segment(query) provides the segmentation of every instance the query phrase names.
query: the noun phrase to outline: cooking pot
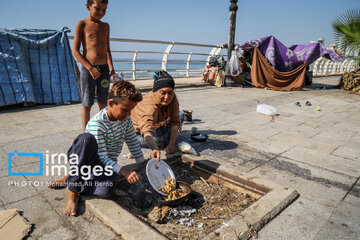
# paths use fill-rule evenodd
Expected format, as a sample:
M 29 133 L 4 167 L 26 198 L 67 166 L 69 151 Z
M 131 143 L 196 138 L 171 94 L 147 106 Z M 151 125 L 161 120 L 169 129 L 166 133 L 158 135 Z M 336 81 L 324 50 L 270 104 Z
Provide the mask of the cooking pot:
M 177 188 L 181 189 L 181 191 L 187 195 L 184 195 L 184 196 L 174 200 L 166 201 L 164 197 L 158 194 L 158 198 L 160 205 L 173 206 L 174 206 L 178 205 L 186 200 L 191 192 L 192 191 L 190 185 L 184 182 L 178 181 L 176 185 L 177 185 Z
M 208 139 L 208 135 L 199 133 L 193 133 L 192 135 L 191 133 L 191 138 L 193 141 L 200 142 L 204 142 Z

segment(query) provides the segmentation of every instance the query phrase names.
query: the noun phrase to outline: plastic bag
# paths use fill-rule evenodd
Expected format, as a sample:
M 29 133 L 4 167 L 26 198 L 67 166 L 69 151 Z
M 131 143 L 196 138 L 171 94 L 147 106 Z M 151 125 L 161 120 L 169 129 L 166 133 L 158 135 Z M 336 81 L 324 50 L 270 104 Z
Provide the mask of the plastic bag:
M 232 76 L 238 76 L 242 71 L 242 70 L 239 63 L 239 59 L 241 56 L 243 51 L 241 50 L 243 49 L 238 49 L 233 51 L 232 52 L 231 57 L 229 63 L 229 69 Z
M 179 148 L 182 152 L 187 153 L 194 154 L 192 155 L 199 156 L 199 155 L 196 151 L 189 143 L 188 143 L 183 141 L 179 143 L 178 144 Z

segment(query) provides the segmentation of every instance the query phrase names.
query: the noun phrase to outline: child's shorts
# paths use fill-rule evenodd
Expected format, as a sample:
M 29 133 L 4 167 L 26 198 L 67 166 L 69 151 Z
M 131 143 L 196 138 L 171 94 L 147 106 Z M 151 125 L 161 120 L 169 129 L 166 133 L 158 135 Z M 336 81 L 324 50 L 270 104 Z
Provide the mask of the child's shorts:
M 101 77 L 95 80 L 92 77 L 89 71 L 83 66 L 81 66 L 80 79 L 80 84 L 82 99 L 82 105 L 86 107 L 90 107 L 94 104 L 95 92 L 96 87 L 97 99 L 98 103 L 107 104 L 110 83 L 109 78 L 110 77 L 109 68 L 107 64 L 103 65 L 93 65 L 98 69 L 101 74 Z

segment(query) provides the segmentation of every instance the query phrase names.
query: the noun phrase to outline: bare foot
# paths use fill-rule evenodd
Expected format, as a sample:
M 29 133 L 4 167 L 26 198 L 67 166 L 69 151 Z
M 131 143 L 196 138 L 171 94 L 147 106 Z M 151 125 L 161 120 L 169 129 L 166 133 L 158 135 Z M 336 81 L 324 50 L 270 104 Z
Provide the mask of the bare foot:
M 75 216 L 77 213 L 78 202 L 79 198 L 78 193 L 68 190 L 68 196 L 66 204 L 64 213 L 68 216 Z
M 68 176 L 69 175 L 65 176 L 64 176 L 58 179 L 48 182 L 48 188 L 55 189 L 66 187 L 66 180 Z

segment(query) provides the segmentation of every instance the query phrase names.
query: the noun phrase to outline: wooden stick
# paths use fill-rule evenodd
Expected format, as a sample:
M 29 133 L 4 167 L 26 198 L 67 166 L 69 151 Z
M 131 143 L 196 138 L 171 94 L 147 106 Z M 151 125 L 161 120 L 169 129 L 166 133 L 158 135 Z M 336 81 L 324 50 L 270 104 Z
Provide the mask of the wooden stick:
M 203 177 L 200 177 L 201 180 L 209 187 L 210 187 L 212 186 L 208 184 Z

